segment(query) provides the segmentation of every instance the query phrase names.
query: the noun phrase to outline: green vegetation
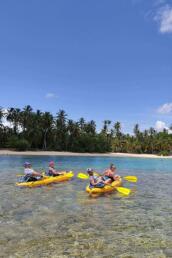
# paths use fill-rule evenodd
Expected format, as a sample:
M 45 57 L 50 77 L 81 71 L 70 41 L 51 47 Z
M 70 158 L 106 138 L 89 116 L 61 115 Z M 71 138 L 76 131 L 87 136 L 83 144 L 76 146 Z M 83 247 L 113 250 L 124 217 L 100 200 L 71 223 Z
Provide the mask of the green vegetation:
M 103 123 L 103 127 L 100 132 L 96 132 L 96 124 L 93 120 L 86 122 L 84 118 L 80 118 L 78 122 L 71 119 L 68 119 L 68 117 L 64 110 L 59 110 L 59 111 L 54 118 L 51 113 L 38 110 L 35 113 L 29 105 L 22 109 L 16 108 L 9 108 L 5 113 L 1 107 L 0 110 L 0 148 L 11 148 L 19 150 L 50 150 L 63 151 L 86 152 L 97 152 L 101 153 L 108 152 L 141 153 L 146 153 L 162 155 L 169 155 L 172 151 L 172 134 L 168 134 L 167 130 L 158 133 L 152 128 L 141 132 L 137 123 L 134 127 L 133 135 L 126 134 L 122 133 L 120 122 L 113 123 L 109 120 L 105 120 Z M 5 126 L 2 121 L 5 117 L 11 126 Z

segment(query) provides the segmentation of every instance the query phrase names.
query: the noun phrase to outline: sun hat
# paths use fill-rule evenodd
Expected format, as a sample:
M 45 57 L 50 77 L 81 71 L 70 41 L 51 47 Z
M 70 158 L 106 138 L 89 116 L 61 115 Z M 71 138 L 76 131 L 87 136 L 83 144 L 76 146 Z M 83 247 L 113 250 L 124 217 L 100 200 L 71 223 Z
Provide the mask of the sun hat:
M 87 172 L 93 172 L 93 169 L 91 168 L 87 168 Z
M 25 162 L 24 165 L 25 166 L 31 165 L 31 163 L 29 162 Z
M 54 161 L 50 161 L 49 163 L 49 167 L 50 166 L 55 164 Z

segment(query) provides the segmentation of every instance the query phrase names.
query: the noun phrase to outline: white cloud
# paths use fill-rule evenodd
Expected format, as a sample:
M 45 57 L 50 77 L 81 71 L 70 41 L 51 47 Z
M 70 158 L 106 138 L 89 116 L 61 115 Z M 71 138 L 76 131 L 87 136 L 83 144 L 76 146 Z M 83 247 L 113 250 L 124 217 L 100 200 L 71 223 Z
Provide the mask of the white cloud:
M 8 109 L 4 108 L 3 107 L 2 111 L 4 115 L 8 112 Z
M 8 127 L 11 128 L 13 127 L 11 123 L 8 121 L 7 122 L 6 115 L 8 110 L 7 109 L 3 109 L 3 112 L 4 116 L 2 120 L 2 123 L 3 125 Z
M 169 132 L 168 133 L 172 134 L 172 130 L 167 126 L 165 122 L 161 121 L 157 121 L 155 124 L 155 127 L 156 131 L 161 132 L 165 129 Z
M 172 7 L 168 5 L 163 6 L 165 7 L 160 8 L 154 18 L 155 21 L 159 24 L 159 28 L 160 32 L 164 34 L 165 33 L 172 33 Z
M 158 108 L 157 112 L 161 114 L 167 114 L 172 112 L 172 103 L 166 103 L 164 104 Z
M 7 127 L 12 128 L 13 128 L 13 127 L 9 121 L 7 121 L 4 117 L 2 120 L 2 124 Z
M 2 120 L 2 124 L 6 127 L 13 128 L 13 124 L 11 122 L 7 121 L 6 116 L 6 115 L 8 111 L 7 109 L 3 109 L 3 112 L 4 116 Z M 18 131 L 21 132 L 24 130 L 22 128 L 19 124 L 18 129 Z
M 169 129 L 166 125 L 166 123 L 162 121 L 157 121 L 155 124 L 155 129 L 159 132 L 164 130 L 165 129 Z
M 47 93 L 45 97 L 48 99 L 54 98 L 58 97 L 53 93 Z

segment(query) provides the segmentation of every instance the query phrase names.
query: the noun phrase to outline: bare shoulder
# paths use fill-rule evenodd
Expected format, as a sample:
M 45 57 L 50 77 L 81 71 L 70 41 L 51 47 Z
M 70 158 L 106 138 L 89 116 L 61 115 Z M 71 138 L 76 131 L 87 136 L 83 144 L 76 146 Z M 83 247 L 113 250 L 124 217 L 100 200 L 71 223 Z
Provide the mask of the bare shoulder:
M 108 169 L 106 169 L 104 173 L 104 174 L 109 173 L 110 170 Z

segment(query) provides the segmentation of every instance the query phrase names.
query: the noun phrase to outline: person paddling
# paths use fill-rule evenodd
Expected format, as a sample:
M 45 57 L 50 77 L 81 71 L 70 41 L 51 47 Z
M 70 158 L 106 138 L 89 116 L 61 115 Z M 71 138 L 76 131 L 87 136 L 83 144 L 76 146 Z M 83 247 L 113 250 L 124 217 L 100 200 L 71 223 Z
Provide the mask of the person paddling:
M 119 175 L 116 175 L 116 168 L 114 164 L 110 164 L 109 170 L 108 168 L 103 174 L 102 178 L 105 184 L 111 184 L 112 182 L 117 180 L 121 178 L 120 177 Z
M 42 178 L 42 177 L 41 173 L 38 172 L 33 169 L 31 163 L 29 162 L 25 162 L 24 165 L 24 171 L 25 177 L 24 175 L 24 180 L 28 182 L 31 181 L 36 181 Z
M 54 161 L 51 161 L 49 162 L 48 173 L 47 172 L 48 176 L 56 176 L 63 175 L 67 172 L 62 172 L 58 171 L 55 169 L 55 165 Z
M 105 183 L 103 182 L 102 178 L 94 175 L 93 170 L 92 168 L 88 168 L 87 171 L 88 174 L 90 179 L 90 185 L 89 187 L 91 188 L 96 187 L 100 188 L 104 187 Z

